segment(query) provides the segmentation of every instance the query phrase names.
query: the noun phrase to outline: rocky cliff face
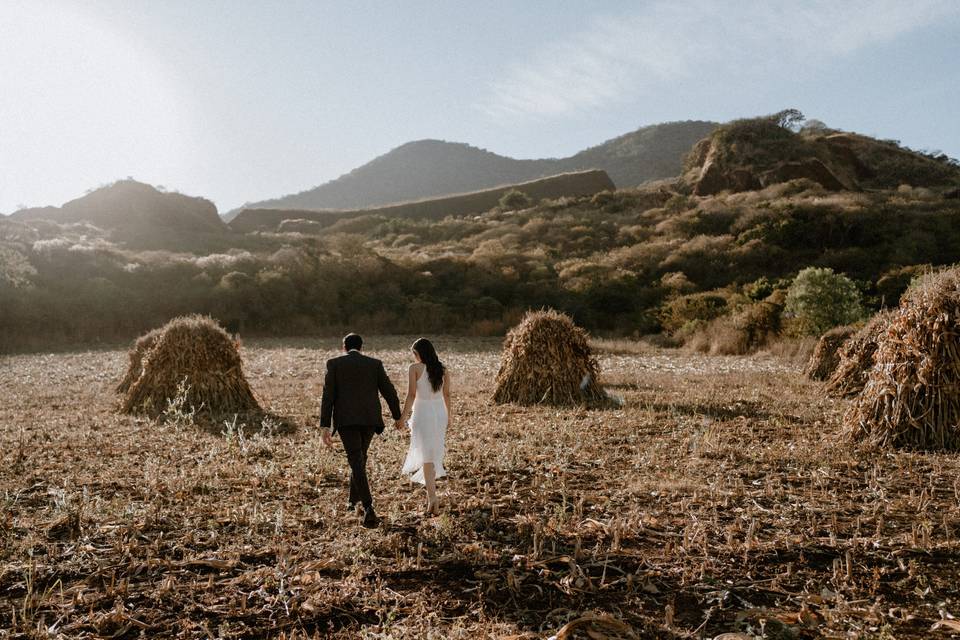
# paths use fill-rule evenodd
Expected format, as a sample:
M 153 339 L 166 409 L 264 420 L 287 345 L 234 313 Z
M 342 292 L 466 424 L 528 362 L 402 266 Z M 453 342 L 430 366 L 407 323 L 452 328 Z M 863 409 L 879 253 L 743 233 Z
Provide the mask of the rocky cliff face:
M 832 152 L 829 145 L 821 144 L 811 145 L 810 156 L 793 159 L 768 159 L 764 162 L 750 162 L 736 157 L 736 152 L 725 148 L 722 141 L 708 140 L 708 144 L 699 150 L 703 155 L 703 160 L 692 176 L 693 193 L 697 195 L 712 195 L 726 190 L 736 192 L 761 189 L 772 184 L 798 179 L 806 179 L 819 184 L 827 190 L 857 190 L 861 188 L 856 178 L 859 173 L 857 159 Z
M 760 189 L 770 185 L 800 179 L 810 180 L 831 191 L 894 188 L 902 184 L 926 187 L 946 187 L 960 183 L 960 168 L 947 160 L 935 158 L 903 148 L 893 142 L 881 141 L 857 134 L 825 130 L 793 132 L 768 119 L 761 118 L 728 123 L 695 145 L 687 157 L 684 180 L 695 195 L 710 195 L 725 191 L 737 192 Z

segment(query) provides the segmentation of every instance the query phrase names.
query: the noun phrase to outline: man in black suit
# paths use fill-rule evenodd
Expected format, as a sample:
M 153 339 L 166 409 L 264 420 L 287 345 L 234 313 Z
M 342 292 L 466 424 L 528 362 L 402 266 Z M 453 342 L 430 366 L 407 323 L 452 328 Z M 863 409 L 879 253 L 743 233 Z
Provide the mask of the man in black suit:
M 375 433 L 383 433 L 384 425 L 379 395 L 384 396 L 394 420 L 400 419 L 401 409 L 396 390 L 387 376 L 382 361 L 362 355 L 362 337 L 352 333 L 343 338 L 344 355 L 327 361 L 321 405 L 321 422 L 323 442 L 328 448 L 332 448 L 332 433 L 339 433 L 351 469 L 349 506 L 352 510 L 359 501 L 364 509 L 363 526 L 374 527 L 379 523 L 373 507 L 366 469 L 368 448 Z

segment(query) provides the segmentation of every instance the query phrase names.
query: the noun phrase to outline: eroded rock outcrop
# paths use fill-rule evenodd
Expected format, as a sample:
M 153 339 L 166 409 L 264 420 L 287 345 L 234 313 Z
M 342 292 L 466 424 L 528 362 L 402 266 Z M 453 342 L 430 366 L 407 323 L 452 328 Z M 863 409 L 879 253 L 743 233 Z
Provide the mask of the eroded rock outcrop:
M 724 191 L 737 192 L 756 190 L 775 184 L 803 179 L 818 184 L 827 190 L 895 189 L 902 185 L 939 189 L 952 187 L 960 178 L 960 170 L 955 161 L 913 151 L 893 141 L 884 141 L 852 133 L 822 129 L 794 131 L 771 117 L 737 121 L 722 126 L 693 147 L 687 157 L 683 179 L 693 194 L 701 196 L 713 195 Z

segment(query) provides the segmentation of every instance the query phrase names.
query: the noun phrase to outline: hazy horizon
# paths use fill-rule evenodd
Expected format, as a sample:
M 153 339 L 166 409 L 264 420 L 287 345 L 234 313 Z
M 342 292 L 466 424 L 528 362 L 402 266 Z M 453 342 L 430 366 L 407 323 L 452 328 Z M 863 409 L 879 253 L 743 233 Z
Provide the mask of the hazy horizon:
M 960 156 L 960 124 L 954 116 L 960 93 L 960 72 L 954 64 L 960 32 L 960 4 L 948 1 L 874 2 L 743 3 L 731 8 L 715 2 L 612 2 L 563 7 L 547 2 L 489 4 L 401 2 L 353 7 L 292 1 L 279 7 L 253 2 L 163 3 L 65 0 L 0 3 L 0 57 L 5 89 L 0 96 L 0 120 L 5 124 L 0 153 L 0 212 L 9 213 L 22 206 L 60 205 L 92 188 L 126 177 L 212 200 L 222 213 L 244 203 L 302 191 L 337 177 L 408 141 L 428 138 L 462 142 L 515 158 L 563 157 L 645 125 L 678 120 L 728 120 L 794 107 L 835 127 L 902 141 L 907 146 Z

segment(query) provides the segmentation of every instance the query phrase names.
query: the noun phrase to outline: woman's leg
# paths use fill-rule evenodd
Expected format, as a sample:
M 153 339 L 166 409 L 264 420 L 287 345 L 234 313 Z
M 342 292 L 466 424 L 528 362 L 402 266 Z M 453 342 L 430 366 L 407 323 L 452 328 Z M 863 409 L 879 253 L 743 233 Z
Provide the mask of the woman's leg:
M 428 500 L 428 511 L 435 512 L 437 504 L 436 492 L 435 471 L 434 463 L 423 463 L 423 471 Z

